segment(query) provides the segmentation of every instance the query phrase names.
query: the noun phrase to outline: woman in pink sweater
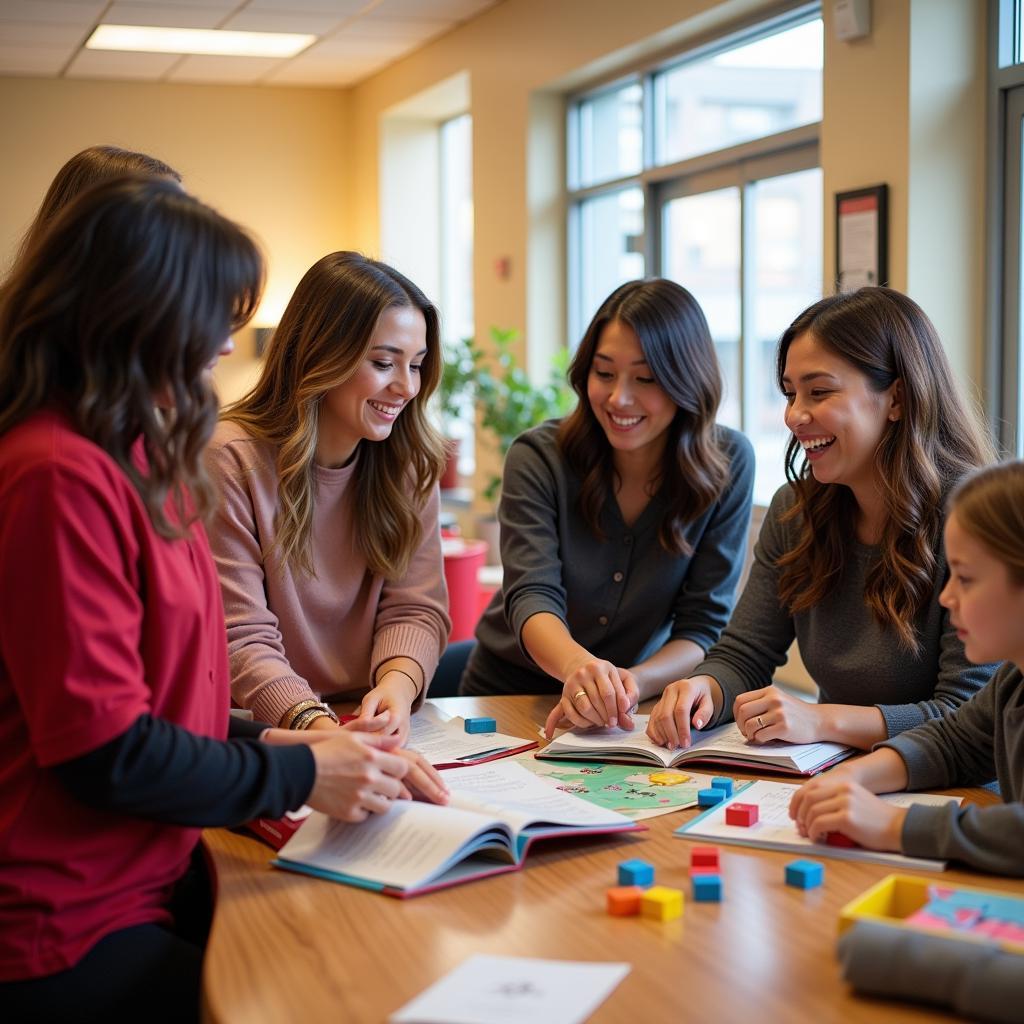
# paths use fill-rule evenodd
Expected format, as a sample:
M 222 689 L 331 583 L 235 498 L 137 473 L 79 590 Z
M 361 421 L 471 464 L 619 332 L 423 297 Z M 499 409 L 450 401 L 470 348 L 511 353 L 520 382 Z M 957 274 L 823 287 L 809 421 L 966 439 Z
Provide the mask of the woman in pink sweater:
M 368 726 L 407 736 L 411 711 L 420 703 L 450 631 L 438 525 L 438 480 L 444 464 L 443 442 L 426 418 L 425 404 L 439 381 L 441 358 L 437 310 L 411 281 L 390 267 L 352 252 L 337 252 L 318 261 L 301 280 L 270 343 L 261 379 L 249 394 L 225 411 L 208 454 L 209 469 L 222 494 L 209 533 L 220 576 L 227 623 L 233 698 L 257 718 L 287 728 L 336 728 L 336 718 L 321 698 L 367 690 L 359 709 Z

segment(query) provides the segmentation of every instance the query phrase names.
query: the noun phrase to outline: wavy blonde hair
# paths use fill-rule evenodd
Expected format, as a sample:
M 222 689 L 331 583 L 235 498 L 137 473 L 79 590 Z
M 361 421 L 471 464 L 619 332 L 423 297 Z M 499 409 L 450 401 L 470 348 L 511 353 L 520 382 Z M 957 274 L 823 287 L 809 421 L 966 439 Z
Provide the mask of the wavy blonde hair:
M 995 459 L 992 443 L 979 417 L 962 395 L 934 327 L 922 309 L 904 294 L 884 287 L 866 287 L 849 294 L 826 297 L 804 311 L 782 335 L 777 354 L 777 381 L 782 391 L 788 350 L 795 340 L 806 333 L 861 372 L 875 392 L 883 392 L 898 380 L 902 386 L 902 416 L 888 424 L 875 454 L 876 476 L 886 508 L 880 559 L 868 570 L 863 599 L 879 624 L 894 631 L 902 648 L 916 652 L 921 648 L 914 621 L 932 597 L 945 498 L 964 474 Z M 797 499 L 784 518 L 799 525 L 796 545 L 780 557 L 779 598 L 792 614 L 815 606 L 839 585 L 855 524 L 856 504 L 850 488 L 816 482 L 795 435 L 786 449 L 786 473 Z
M 311 529 L 316 496 L 315 465 L 321 404 L 326 393 L 349 380 L 367 358 L 372 336 L 383 312 L 393 308 L 416 308 L 424 315 L 427 351 L 420 368 L 421 390 L 403 409 L 386 441 L 360 444 L 353 523 L 357 541 L 372 572 L 394 580 L 404 574 L 423 534 L 419 516 L 447 461 L 443 441 L 426 416 L 426 405 L 441 376 L 438 312 L 416 285 L 390 266 L 350 251 L 327 255 L 310 268 L 299 283 L 270 342 L 261 379 L 247 395 L 224 411 L 223 417 L 277 449 L 278 498 L 275 544 L 281 559 L 314 576 L 310 551 Z

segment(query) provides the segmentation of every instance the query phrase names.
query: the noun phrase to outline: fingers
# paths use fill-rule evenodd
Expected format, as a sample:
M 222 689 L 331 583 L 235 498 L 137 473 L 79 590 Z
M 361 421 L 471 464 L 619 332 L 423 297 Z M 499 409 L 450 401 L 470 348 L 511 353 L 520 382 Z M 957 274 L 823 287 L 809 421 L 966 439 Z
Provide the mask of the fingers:
M 356 732 L 378 732 L 386 729 L 390 716 L 386 713 L 381 715 L 375 715 L 371 717 L 357 717 L 343 724 L 341 728 Z
M 402 750 L 402 754 L 409 763 L 409 771 L 403 780 L 407 791 L 432 803 L 441 804 L 447 803 L 450 793 L 439 772 L 419 753 L 411 750 Z
M 710 691 L 706 690 L 701 693 L 698 700 L 692 710 L 691 719 L 694 728 L 699 729 L 703 728 L 712 718 L 714 713 L 714 703 Z
M 565 687 L 574 691 L 569 694 L 564 694 L 562 704 L 567 716 L 576 726 L 581 728 L 604 727 L 606 723 L 603 711 L 604 703 L 593 684 L 586 684 L 573 688 L 568 682 Z

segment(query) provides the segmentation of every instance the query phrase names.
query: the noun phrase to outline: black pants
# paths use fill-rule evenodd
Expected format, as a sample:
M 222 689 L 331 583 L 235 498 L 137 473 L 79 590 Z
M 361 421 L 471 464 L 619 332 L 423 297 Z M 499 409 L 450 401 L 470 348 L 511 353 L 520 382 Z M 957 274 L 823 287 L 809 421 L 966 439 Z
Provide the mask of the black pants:
M 144 1020 L 149 1024 L 190 1024 L 199 1020 L 201 968 L 210 915 L 209 883 L 197 852 L 192 867 L 176 886 L 171 908 L 176 920 L 174 930 L 153 924 L 138 925 L 114 932 L 101 939 L 74 967 L 49 976 L 21 981 L 0 983 L 0 1017 L 15 1024 L 85 1024 L 92 1021 L 117 1024 L 122 1021 Z

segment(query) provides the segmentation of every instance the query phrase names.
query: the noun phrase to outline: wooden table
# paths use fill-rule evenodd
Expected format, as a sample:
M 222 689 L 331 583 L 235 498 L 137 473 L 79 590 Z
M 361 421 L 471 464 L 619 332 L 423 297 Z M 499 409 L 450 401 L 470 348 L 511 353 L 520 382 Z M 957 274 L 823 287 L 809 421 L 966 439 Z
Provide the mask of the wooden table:
M 379 1022 L 474 953 L 632 963 L 632 971 L 591 1018 L 598 1024 L 650 1024 L 672 1021 L 809 1024 L 949 1019 L 921 1007 L 854 997 L 840 978 L 834 949 L 839 908 L 892 870 L 887 866 L 825 858 L 825 886 L 806 892 L 785 886 L 782 868 L 794 855 L 721 846 L 724 902 L 697 904 L 690 897 L 687 870 L 690 844 L 672 837 L 672 831 L 696 812 L 686 811 L 647 820 L 647 833 L 535 844 L 523 870 L 403 901 L 270 868 L 273 851 L 255 839 L 223 830 L 208 831 L 204 837 L 217 875 L 216 911 L 205 964 L 204 1018 L 219 1024 Z M 638 856 L 655 863 L 659 883 L 684 889 L 687 895 L 683 918 L 665 923 L 605 915 L 605 889 L 614 884 L 619 861 Z M 495 716 L 501 732 L 532 737 L 551 705 L 550 697 L 508 697 L 438 701 L 450 714 Z M 1024 882 L 951 869 L 940 876 L 945 880 L 1024 894 Z M 978 804 L 997 801 L 986 790 L 957 790 Z

